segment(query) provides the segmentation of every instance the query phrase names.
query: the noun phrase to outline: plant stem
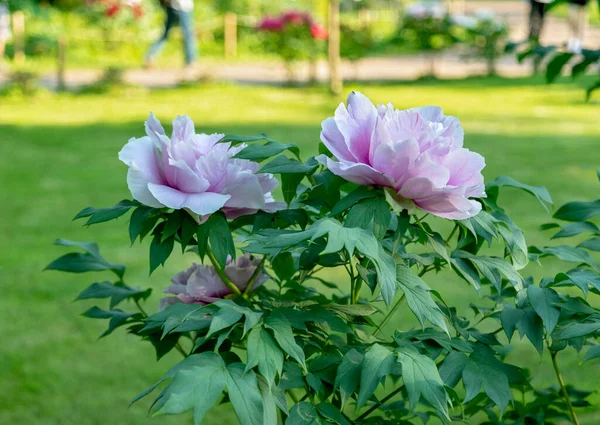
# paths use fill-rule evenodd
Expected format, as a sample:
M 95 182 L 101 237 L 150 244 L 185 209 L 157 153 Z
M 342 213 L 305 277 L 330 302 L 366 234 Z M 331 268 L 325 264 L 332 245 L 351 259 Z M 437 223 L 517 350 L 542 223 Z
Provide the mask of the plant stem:
M 255 282 L 263 268 L 267 257 L 265 255 L 255 270 L 253 274 L 249 280 L 243 293 L 243 298 L 247 299 L 250 293 Z
M 579 422 L 572 405 L 564 382 L 558 364 L 556 360 L 557 352 L 553 351 L 549 348 L 554 369 L 562 391 L 563 396 L 565 400 L 570 414 L 574 425 L 579 425 Z
M 374 336 L 376 336 L 382 331 L 383 327 L 389 320 L 400 306 L 403 302 L 405 298 L 405 294 L 402 294 L 402 295 L 395 305 L 392 308 L 384 318 L 383 320 L 378 326 L 373 335 Z
M 378 402 L 357 418 L 356 417 L 356 421 L 359 421 L 366 418 L 369 415 L 397 394 L 402 390 L 403 386 L 400 386 Z
M 144 318 L 148 318 L 148 315 L 143 308 L 137 299 L 134 298 L 134 302 L 140 312 Z M 187 355 L 184 350 L 179 343 L 178 341 L 175 346 L 176 348 L 182 355 L 186 359 Z
M 208 245 L 205 251 L 210 260 L 218 275 L 226 286 L 231 289 L 234 294 L 239 296 L 243 295 L 239 288 L 235 285 L 225 273 L 219 264 L 214 254 Z
M 457 230 L 458 230 L 459 226 L 460 225 L 456 224 L 455 225 L 453 229 L 446 239 L 445 242 L 446 246 L 448 244 L 451 239 L 454 235 Z

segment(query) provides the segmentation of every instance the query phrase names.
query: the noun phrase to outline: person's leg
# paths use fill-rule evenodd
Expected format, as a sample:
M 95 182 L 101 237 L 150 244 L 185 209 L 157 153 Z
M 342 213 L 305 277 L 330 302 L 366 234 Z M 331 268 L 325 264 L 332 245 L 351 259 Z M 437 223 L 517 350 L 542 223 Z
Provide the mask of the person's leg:
M 195 31 L 193 11 L 188 12 L 178 11 L 179 19 L 183 35 L 183 41 L 185 56 L 185 61 L 186 65 L 191 65 L 197 60 L 198 52 L 197 40 Z
M 587 22 L 586 6 L 587 2 L 586 0 L 571 0 L 568 5 L 568 22 L 571 33 L 570 39 L 568 40 L 567 49 L 574 53 L 578 53 L 581 51 L 582 47 L 585 29 Z
M 531 10 L 530 8 L 529 23 L 529 39 L 535 42 L 539 42 L 539 39 L 543 28 L 543 24 L 545 11 L 545 3 L 541 3 L 534 0 L 530 0 Z
M 163 33 L 157 41 L 153 43 L 148 52 L 146 58 L 146 64 L 151 64 L 155 57 L 163 50 L 168 38 L 171 29 L 176 25 L 177 19 L 176 11 L 174 9 L 166 7 L 165 12 L 166 10 L 165 28 Z

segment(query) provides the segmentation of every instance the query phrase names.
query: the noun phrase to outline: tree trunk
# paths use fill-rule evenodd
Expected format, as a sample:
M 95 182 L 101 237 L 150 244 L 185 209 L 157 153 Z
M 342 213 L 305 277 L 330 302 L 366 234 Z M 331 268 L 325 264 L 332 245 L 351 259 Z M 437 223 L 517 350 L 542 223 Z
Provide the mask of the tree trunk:
M 339 4 L 339 0 L 330 0 L 329 5 L 329 61 L 330 83 L 330 89 L 333 94 L 338 95 L 342 92 L 343 85 L 340 66 L 341 61 L 340 56 L 340 27 Z

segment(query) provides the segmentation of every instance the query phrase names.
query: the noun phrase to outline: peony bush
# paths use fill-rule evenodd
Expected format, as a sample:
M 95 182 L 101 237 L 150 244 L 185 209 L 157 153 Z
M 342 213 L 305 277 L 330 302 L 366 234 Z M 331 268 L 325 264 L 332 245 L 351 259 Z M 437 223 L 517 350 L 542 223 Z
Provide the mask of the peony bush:
M 146 136 L 129 140 L 118 157 L 128 167 L 127 182 L 133 198 L 107 208 L 85 208 L 74 217 L 94 226 L 129 214 L 130 242 L 149 240 L 149 272 L 166 263 L 178 244 L 190 265 L 165 282 L 161 299 L 150 298 L 152 289 L 125 283 L 126 266 L 105 259 L 94 242 L 56 241 L 72 251 L 51 262 L 46 269 L 75 273 L 99 272 L 104 276 L 79 293 L 78 300 L 107 300 L 105 308 L 93 306 L 83 316 L 109 321 L 102 338 L 121 328 L 153 345 L 158 359 L 175 349 L 183 357 L 155 383 L 132 399 L 134 403 L 155 393 L 150 409 L 153 415 L 177 414 L 193 410 L 193 424 L 200 424 L 215 404 L 230 403 L 242 425 L 357 424 L 414 424 L 432 421 L 489 424 L 547 424 L 565 420 L 578 424 L 576 410 L 588 405 L 589 393 L 562 379 L 559 357 L 564 350 L 585 351 L 584 362 L 599 358 L 600 313 L 588 299 L 600 295 L 600 266 L 593 257 L 600 248 L 600 231 L 592 219 L 600 214 L 600 201 L 567 203 L 553 214 L 556 221 L 541 226 L 554 232 L 552 239 L 575 238 L 577 243 L 528 247 L 523 232 L 502 208 L 500 193 L 511 187 L 535 196 L 546 209 L 553 203 L 545 188 L 530 186 L 505 176 L 484 183 L 484 157 L 467 149 L 469 139 L 457 119 L 432 106 L 398 110 L 391 105 L 375 105 L 363 94 L 354 91 L 322 124 L 320 155 L 303 161 L 297 145 L 274 141 L 265 135 L 245 136 L 197 133 L 190 117 L 176 117 L 170 138 L 152 113 L 145 125 Z M 519 357 L 508 356 L 516 334 L 541 355 L 548 351 L 557 378 L 555 387 L 539 388 Z M 444 301 L 463 280 L 480 299 L 467 308 Z M 545 264 L 549 256 L 561 272 L 540 279 L 540 268 L 525 268 L 529 261 Z M 433 289 L 425 282 L 440 272 L 444 280 Z M 399 320 L 399 312 L 410 312 L 412 320 Z M 281 194 L 282 202 L 275 202 L 273 194 Z M 523 274 L 533 269 L 536 277 Z

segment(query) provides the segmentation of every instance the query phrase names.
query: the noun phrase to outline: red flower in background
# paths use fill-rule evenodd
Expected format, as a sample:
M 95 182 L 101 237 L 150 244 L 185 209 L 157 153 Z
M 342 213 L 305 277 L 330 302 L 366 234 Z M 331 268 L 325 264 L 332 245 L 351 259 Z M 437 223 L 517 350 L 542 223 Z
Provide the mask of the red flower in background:
M 120 6 L 121 7 L 119 3 L 113 3 L 106 8 L 105 15 L 110 18 L 111 18 L 115 17 L 120 10 Z
M 144 14 L 141 4 L 137 3 L 131 6 L 133 15 L 136 20 L 142 18 Z
M 283 29 L 284 23 L 281 18 L 267 17 L 265 17 L 261 22 L 258 27 L 259 30 L 262 30 L 274 32 L 279 32 Z
M 314 39 L 322 40 L 326 40 L 328 36 L 328 34 L 327 29 L 323 26 L 317 23 L 312 23 L 310 27 L 311 34 Z

